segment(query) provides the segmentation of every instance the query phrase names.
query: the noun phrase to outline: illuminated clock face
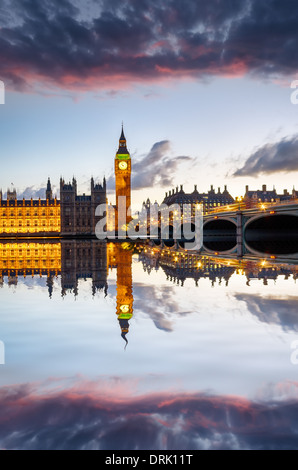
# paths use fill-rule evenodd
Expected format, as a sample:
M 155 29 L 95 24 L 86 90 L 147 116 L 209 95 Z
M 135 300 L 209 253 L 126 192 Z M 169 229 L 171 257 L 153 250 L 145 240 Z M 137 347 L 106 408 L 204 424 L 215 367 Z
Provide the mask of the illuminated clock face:
M 119 169 L 122 170 L 126 170 L 128 166 L 127 162 L 123 161 L 119 163 Z
M 120 308 L 121 312 L 124 313 L 128 313 L 129 311 L 129 305 L 121 305 Z

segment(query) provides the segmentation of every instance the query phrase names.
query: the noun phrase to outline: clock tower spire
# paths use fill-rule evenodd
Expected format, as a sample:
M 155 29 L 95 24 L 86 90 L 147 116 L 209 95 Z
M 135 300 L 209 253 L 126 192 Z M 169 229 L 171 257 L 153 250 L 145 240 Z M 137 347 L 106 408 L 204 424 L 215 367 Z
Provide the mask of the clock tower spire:
M 125 154 L 129 155 L 129 153 L 127 149 L 126 142 L 126 138 L 124 133 L 123 122 L 122 125 L 122 129 L 119 141 L 119 148 L 117 154 Z
M 130 155 L 127 149 L 127 144 L 124 132 L 123 125 L 122 123 L 122 129 L 119 141 L 119 147 L 115 157 L 115 171 L 116 193 L 116 204 L 115 225 L 117 234 L 121 230 L 122 232 L 126 231 L 126 228 L 131 219 L 130 215 L 131 197 L 131 160 Z

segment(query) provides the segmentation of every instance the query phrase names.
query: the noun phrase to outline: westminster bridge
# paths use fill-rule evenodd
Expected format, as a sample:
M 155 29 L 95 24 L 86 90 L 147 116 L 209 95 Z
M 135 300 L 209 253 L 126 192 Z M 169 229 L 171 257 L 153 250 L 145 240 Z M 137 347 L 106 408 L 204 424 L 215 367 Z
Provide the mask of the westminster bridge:
M 289 256 L 297 257 L 298 249 L 298 199 L 289 201 L 274 203 L 246 203 L 242 201 L 232 205 L 219 207 L 208 213 L 203 216 L 203 246 L 201 251 L 211 255 L 220 253 L 228 255 L 235 255 L 242 258 L 245 254 L 260 256 L 265 253 L 275 255 L 282 258 L 284 255 Z M 155 243 L 163 246 L 175 248 L 183 248 L 187 241 L 182 237 L 178 240 L 171 239 L 158 241 Z
M 246 254 L 252 254 L 259 255 L 264 252 L 268 251 L 278 255 L 291 254 L 295 255 L 298 251 L 298 200 L 294 200 L 281 203 L 259 203 L 248 206 L 244 203 L 235 204 L 231 206 L 220 208 L 204 216 L 204 250 L 211 252 L 218 251 L 237 254 L 240 257 Z

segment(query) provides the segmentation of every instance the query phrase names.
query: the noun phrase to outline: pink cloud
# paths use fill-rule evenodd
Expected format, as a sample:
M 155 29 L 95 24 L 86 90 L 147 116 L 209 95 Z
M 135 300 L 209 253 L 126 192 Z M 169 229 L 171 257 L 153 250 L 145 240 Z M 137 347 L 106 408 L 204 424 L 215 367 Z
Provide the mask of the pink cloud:
M 79 92 L 94 90 L 126 89 L 138 84 L 162 83 L 173 80 L 199 79 L 208 76 L 240 77 L 247 74 L 280 80 L 291 72 L 294 76 L 297 72 L 296 50 L 297 40 L 292 28 L 287 26 L 293 21 L 293 12 L 288 10 L 283 2 L 270 0 L 264 5 L 252 0 L 247 8 L 246 2 L 227 2 L 191 0 L 186 4 L 173 0 L 168 0 L 166 8 L 158 4 L 132 2 L 128 4 L 115 0 L 114 7 L 108 2 L 103 3 L 101 12 L 83 23 L 77 10 L 68 0 L 63 0 L 62 8 L 55 8 L 49 4 L 40 3 L 38 7 L 30 0 L 23 5 L 19 0 L 15 0 L 14 20 L 1 25 L 0 59 L 1 63 L 1 78 L 9 88 L 30 92 L 42 89 L 60 89 Z M 40 16 L 47 19 L 41 25 Z M 12 18 L 9 10 L 6 18 Z M 276 18 L 280 21 L 277 27 Z
M 121 450 L 133 448 L 163 450 L 172 449 L 229 448 L 249 449 L 274 448 L 287 448 L 297 441 L 296 423 L 298 411 L 297 384 L 291 384 L 291 398 L 276 401 L 272 398 L 266 402 L 255 402 L 236 396 L 214 396 L 202 393 L 186 393 L 162 392 L 139 395 L 131 391 L 128 382 L 120 379 L 102 380 L 94 382 L 77 378 L 72 384 L 65 388 L 59 386 L 58 380 L 45 385 L 32 384 L 4 387 L 0 390 L 0 447 L 10 449 L 84 449 L 93 448 Z M 293 386 L 296 390 L 296 399 L 293 398 Z M 54 389 L 48 388 L 53 383 Z

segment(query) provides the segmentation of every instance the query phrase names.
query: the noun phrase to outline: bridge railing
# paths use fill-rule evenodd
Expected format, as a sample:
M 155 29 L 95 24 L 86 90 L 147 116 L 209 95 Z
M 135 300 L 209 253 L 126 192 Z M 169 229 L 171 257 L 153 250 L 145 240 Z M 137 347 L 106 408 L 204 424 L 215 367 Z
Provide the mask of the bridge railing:
M 205 215 L 210 215 L 225 212 L 233 212 L 246 210 L 253 209 L 265 210 L 276 207 L 285 205 L 289 205 L 298 204 L 298 198 L 292 198 L 292 199 L 281 201 L 268 202 L 252 201 L 239 201 L 235 203 L 224 206 L 219 206 L 213 209 L 210 209 Z

